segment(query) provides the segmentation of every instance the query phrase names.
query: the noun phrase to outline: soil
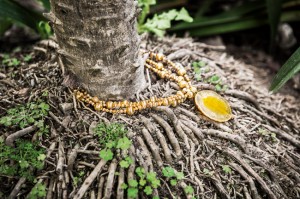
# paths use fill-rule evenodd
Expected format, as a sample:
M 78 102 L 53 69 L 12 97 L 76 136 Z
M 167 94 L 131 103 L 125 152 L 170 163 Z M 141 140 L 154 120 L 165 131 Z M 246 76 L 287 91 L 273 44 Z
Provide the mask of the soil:
M 50 111 L 46 121 L 50 128 L 49 134 L 38 136 L 36 131 L 32 130 L 22 135 L 22 139 L 37 141 L 39 145 L 47 151 L 43 169 L 36 171 L 36 181 L 32 182 L 20 177 L 0 176 L 1 182 L 0 191 L 3 197 L 25 198 L 37 183 L 43 183 L 47 188 L 46 198 L 126 198 L 126 192 L 117 186 L 131 178 L 137 178 L 134 173 L 135 168 L 141 166 L 148 172 L 155 171 L 161 181 L 161 186 L 152 192 L 162 198 L 253 198 L 300 198 L 300 93 L 287 86 L 279 93 L 271 94 L 268 90 L 272 77 L 269 69 L 247 64 L 245 60 L 236 58 L 223 46 L 213 46 L 194 41 L 190 38 L 167 37 L 160 39 L 145 36 L 141 48 L 165 54 L 171 60 L 185 66 L 193 83 L 199 89 L 217 90 L 215 86 L 208 80 L 216 74 L 221 80 L 223 89 L 219 93 L 228 100 L 233 110 L 234 118 L 226 123 L 218 123 L 207 119 L 196 110 L 192 101 L 187 101 L 176 107 L 160 107 L 150 110 L 143 111 L 132 116 L 122 115 L 114 115 L 98 112 L 76 101 L 71 90 L 63 86 L 63 66 L 58 64 L 56 51 L 58 47 L 53 39 L 44 40 L 30 47 L 25 51 L 11 53 L 11 57 L 21 58 L 30 53 L 33 59 L 28 62 L 21 62 L 20 66 L 14 67 L 1 66 L 0 71 L 0 117 L 4 116 L 9 108 L 42 99 L 50 105 Z M 118 163 L 118 158 L 107 162 L 98 157 L 100 149 L 97 139 L 91 129 L 98 122 L 110 123 L 115 122 L 125 124 L 133 144 L 128 153 L 134 161 L 128 169 L 122 169 Z M 168 96 L 177 91 L 176 85 L 159 79 L 153 74 L 147 71 L 148 85 L 147 89 L 136 96 L 137 100 L 153 96 Z M 183 172 L 185 177 L 174 188 L 162 173 L 162 168 L 168 166 Z M 199 81 L 194 78 L 192 63 L 196 61 L 204 61 L 206 65 Z M 8 136 L 20 132 L 18 128 L 1 126 L 1 136 L 7 141 Z M 186 186 L 191 186 L 195 189 L 192 195 L 184 191 Z M 138 198 L 150 198 L 141 189 Z M 258 61 L 265 64 L 270 57 L 266 55 Z

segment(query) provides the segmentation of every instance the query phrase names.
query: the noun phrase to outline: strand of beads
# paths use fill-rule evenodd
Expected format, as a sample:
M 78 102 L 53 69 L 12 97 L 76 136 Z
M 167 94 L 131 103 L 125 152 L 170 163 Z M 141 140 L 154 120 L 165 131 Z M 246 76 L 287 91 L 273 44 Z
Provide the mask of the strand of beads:
M 100 111 L 112 113 L 124 113 L 130 115 L 134 114 L 134 112 L 149 108 L 160 106 L 167 106 L 172 105 L 174 107 L 183 102 L 188 98 L 189 99 L 193 98 L 197 92 L 196 88 L 192 86 L 189 78 L 186 73 L 185 69 L 178 66 L 174 63 L 161 54 L 158 54 L 150 52 L 149 57 L 146 61 L 145 66 L 149 69 L 154 72 L 160 77 L 164 79 L 168 79 L 173 81 L 177 83 L 181 90 L 182 91 L 177 91 L 177 93 L 168 97 L 162 98 L 158 98 L 154 96 L 147 100 L 139 101 L 135 102 L 123 101 L 103 101 L 98 99 L 98 97 L 92 97 L 86 91 L 75 90 L 75 95 L 78 100 L 84 102 L 93 106 L 96 111 Z

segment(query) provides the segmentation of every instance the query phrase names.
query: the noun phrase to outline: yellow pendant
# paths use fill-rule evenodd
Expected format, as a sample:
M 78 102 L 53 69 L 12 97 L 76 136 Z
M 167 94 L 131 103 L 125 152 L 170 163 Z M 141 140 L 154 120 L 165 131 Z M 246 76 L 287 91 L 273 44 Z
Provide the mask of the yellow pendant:
M 231 108 L 229 104 L 225 99 L 215 92 L 210 90 L 203 90 L 196 93 L 195 98 L 195 104 L 197 108 L 202 114 L 211 119 L 218 122 L 225 122 L 231 119 L 232 117 L 232 113 Z

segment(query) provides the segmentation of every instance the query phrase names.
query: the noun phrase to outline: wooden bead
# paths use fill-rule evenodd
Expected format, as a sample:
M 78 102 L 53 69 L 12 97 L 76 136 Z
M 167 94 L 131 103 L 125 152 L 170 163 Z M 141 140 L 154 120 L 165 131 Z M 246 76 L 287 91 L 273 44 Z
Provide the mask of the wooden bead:
M 196 93 L 197 92 L 197 88 L 193 86 L 191 86 L 190 89 L 193 93 Z
M 126 113 L 129 115 L 133 115 L 134 113 L 134 111 L 132 107 L 130 106 L 126 108 Z
M 179 83 L 178 81 L 178 85 L 180 88 L 184 88 L 188 86 L 187 82 L 185 81 L 180 81 Z
M 177 72 L 178 75 L 183 76 L 186 74 L 186 70 L 184 69 L 179 69 Z
M 177 101 L 175 100 L 173 101 L 172 101 L 171 105 L 174 107 L 178 106 L 177 105 Z
M 95 97 L 92 98 L 92 101 L 96 103 L 100 102 L 99 101 L 99 98 L 95 96 Z
M 162 105 L 167 106 L 169 105 L 169 103 L 168 99 L 164 99 L 162 102 Z
M 156 68 L 159 70 L 163 69 L 163 65 L 160 61 L 158 64 L 157 62 Z
M 193 92 L 189 91 L 186 93 L 186 97 L 190 99 L 194 97 L 194 96 Z
M 108 101 L 107 103 L 106 101 L 106 106 L 109 110 L 110 108 L 111 110 L 113 103 L 112 101 Z
M 144 109 L 148 106 L 147 105 L 146 101 L 141 101 L 140 104 Z
M 102 108 L 102 104 L 100 103 L 95 103 L 94 108 L 96 111 L 100 111 Z
M 164 57 L 163 55 L 158 53 L 157 55 L 156 53 L 156 59 L 157 61 L 161 61 L 165 58 Z

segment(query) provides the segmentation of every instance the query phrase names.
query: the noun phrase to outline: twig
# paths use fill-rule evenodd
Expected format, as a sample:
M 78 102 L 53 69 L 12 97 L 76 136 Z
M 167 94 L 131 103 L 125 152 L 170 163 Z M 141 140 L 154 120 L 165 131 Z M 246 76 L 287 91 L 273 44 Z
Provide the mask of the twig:
M 221 151 L 222 151 L 231 157 L 235 159 L 251 174 L 258 182 L 261 186 L 263 190 L 267 193 L 270 199 L 275 199 L 277 198 L 267 185 L 265 181 L 255 172 L 247 162 L 242 159 L 240 155 L 236 152 L 229 148 L 225 149 L 226 150 L 217 148 Z
M 259 104 L 253 96 L 246 92 L 238 90 L 229 90 L 225 91 L 225 94 L 227 94 L 243 100 L 250 102 L 258 109 L 261 110 L 261 106 L 260 108 Z
M 99 181 L 98 186 L 97 199 L 102 199 L 103 192 L 103 188 L 105 180 L 104 176 L 101 176 Z
M 149 145 L 150 149 L 151 150 L 155 160 L 156 160 L 157 163 L 160 168 L 163 164 L 163 162 L 160 155 L 159 151 L 159 147 L 158 147 L 150 134 L 147 129 L 143 128 L 142 131 L 142 133 L 145 139 L 147 144 Z
M 178 119 L 172 110 L 173 109 L 167 108 L 169 107 L 164 107 L 160 106 L 160 107 L 153 108 L 155 109 L 153 110 L 162 111 L 169 117 L 172 122 L 174 126 L 175 130 L 180 138 L 184 141 L 185 145 L 188 150 L 190 149 L 188 138 L 187 136 L 182 129 L 180 121 Z
M 148 130 L 148 131 L 157 133 L 156 134 L 157 138 L 159 141 L 163 150 L 165 158 L 167 163 L 172 163 L 171 151 L 170 150 L 168 146 L 168 144 L 164 136 L 160 131 L 160 130 L 156 128 L 153 124 L 150 119 L 148 119 L 145 117 L 141 116 L 141 120 L 144 124 Z
M 79 148 L 79 144 L 76 144 L 74 148 L 73 148 L 68 156 L 68 160 L 67 169 L 70 171 L 74 170 L 73 169 L 74 163 L 77 156 L 77 151 L 78 153 L 77 149 Z
M 25 177 L 21 177 L 13 189 L 8 197 L 8 199 L 15 199 L 17 195 L 21 189 L 23 184 L 26 182 L 26 178 Z
M 89 187 L 103 168 L 103 167 L 106 163 L 106 161 L 102 159 L 101 160 L 97 165 L 93 171 L 91 173 L 85 180 L 80 188 L 74 197 L 74 199 L 80 199 L 82 198 Z
M 124 182 L 124 168 L 120 168 L 118 178 L 117 194 L 116 198 L 119 199 L 123 199 L 124 197 L 124 188 L 123 190 L 122 185 Z
M 14 146 L 14 141 L 18 138 L 32 132 L 36 130 L 38 128 L 34 125 L 33 125 L 18 131 L 10 135 L 6 138 L 5 144 L 12 147 Z
M 232 162 L 230 162 L 229 165 L 241 175 L 249 184 L 251 193 L 253 198 L 256 199 L 260 199 L 261 197 L 259 195 L 254 182 L 252 178 L 243 170 L 243 168 L 236 164 Z
M 106 182 L 106 186 L 103 199 L 109 199 L 111 197 L 113 185 L 114 184 L 115 170 L 116 172 L 117 163 L 116 159 L 113 159 L 110 165 L 108 170 L 109 172 Z
M 288 141 L 295 146 L 300 149 L 300 141 L 298 140 L 294 137 L 286 133 L 279 129 L 276 129 L 268 125 L 264 125 L 263 123 L 263 126 L 272 132 L 273 132 L 280 137 L 281 137 L 286 140 Z
M 137 154 L 139 157 L 140 162 L 143 163 L 144 161 L 144 165 L 142 164 L 145 170 L 146 171 L 148 172 L 149 170 L 153 170 L 153 166 L 151 154 L 143 140 L 140 136 L 137 136 L 137 141 L 140 146 L 139 148 L 141 151 L 141 153 Z
M 177 139 L 170 125 L 162 118 L 157 115 L 153 114 L 150 115 L 155 119 L 155 121 L 158 123 L 164 128 L 171 144 L 175 151 L 177 158 L 181 158 L 182 155 L 182 151 L 179 144 Z

